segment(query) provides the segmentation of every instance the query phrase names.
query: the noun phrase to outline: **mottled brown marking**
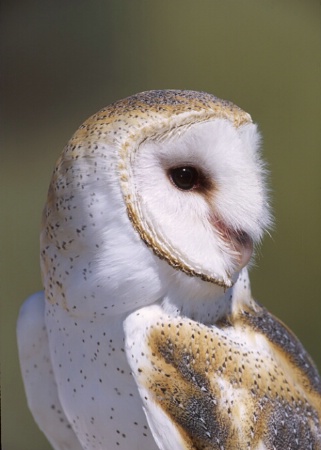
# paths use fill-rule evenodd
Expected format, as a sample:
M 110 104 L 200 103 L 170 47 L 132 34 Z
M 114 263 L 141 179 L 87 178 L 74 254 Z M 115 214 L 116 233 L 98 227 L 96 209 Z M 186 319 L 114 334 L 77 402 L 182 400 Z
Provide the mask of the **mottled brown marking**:
M 296 373 L 299 379 L 299 384 L 303 384 L 308 389 L 316 392 L 321 395 L 321 381 L 316 367 L 311 358 L 304 348 L 300 341 L 296 337 L 290 329 L 278 319 L 267 311 L 264 307 L 260 307 L 256 312 L 256 314 L 252 314 L 251 311 L 243 310 L 240 316 L 240 320 L 244 323 L 250 325 L 256 333 L 262 333 L 275 346 L 276 350 L 284 360 L 284 365 L 287 361 L 296 368 Z
M 267 346 L 256 344 L 256 339 L 260 331 L 251 325 L 262 316 L 276 322 L 274 318 L 256 304 L 255 309 L 249 308 L 244 316 L 244 311 L 238 311 L 220 326 L 209 327 L 187 319 L 166 319 L 151 328 L 148 335 L 151 366 L 138 376 L 157 403 L 177 426 L 188 449 L 210 449 L 241 450 L 254 449 L 261 442 L 269 449 L 321 449 L 321 396 L 309 371 L 294 360 L 284 358 L 284 349 L 280 344 L 268 347 L 271 340 L 268 336 Z M 315 368 L 307 358 L 306 363 L 314 373 Z M 295 337 L 290 335 L 296 347 L 300 345 Z

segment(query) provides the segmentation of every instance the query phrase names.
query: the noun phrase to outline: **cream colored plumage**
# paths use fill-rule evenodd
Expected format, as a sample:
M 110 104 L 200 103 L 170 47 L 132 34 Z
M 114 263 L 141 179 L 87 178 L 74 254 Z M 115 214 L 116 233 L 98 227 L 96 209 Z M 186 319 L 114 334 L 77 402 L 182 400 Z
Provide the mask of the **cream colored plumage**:
M 264 166 L 260 160 L 258 132 L 249 115 L 234 105 L 208 94 L 189 91 L 150 91 L 116 102 L 88 119 L 71 139 L 57 163 L 52 179 L 44 212 L 41 239 L 41 264 L 45 291 L 30 298 L 22 308 L 18 324 L 18 340 L 21 366 L 29 405 L 38 424 L 56 450 L 103 449 L 153 450 L 206 449 L 321 449 L 321 382 L 315 366 L 299 342 L 287 328 L 252 299 L 247 271 L 254 244 L 260 240 L 270 221 Z M 34 376 L 39 378 L 39 389 L 35 387 Z

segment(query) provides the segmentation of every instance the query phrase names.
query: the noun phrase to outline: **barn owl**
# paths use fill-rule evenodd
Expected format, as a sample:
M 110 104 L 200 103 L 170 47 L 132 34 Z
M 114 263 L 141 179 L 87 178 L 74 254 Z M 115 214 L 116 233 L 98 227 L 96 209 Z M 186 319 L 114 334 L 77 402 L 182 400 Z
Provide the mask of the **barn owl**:
M 211 449 L 224 450 L 321 449 L 321 381 L 314 363 L 292 332 L 252 298 L 247 270 L 254 248 L 271 224 L 266 182 L 266 171 L 259 152 L 260 136 L 250 115 L 231 103 L 202 92 L 166 90 L 144 92 L 112 104 L 91 117 L 74 134 L 57 162 L 52 178 L 43 215 L 41 238 L 41 265 L 44 290 L 28 298 L 20 310 L 17 333 L 21 367 L 28 403 L 35 419 L 55 450 L 152 450 Z

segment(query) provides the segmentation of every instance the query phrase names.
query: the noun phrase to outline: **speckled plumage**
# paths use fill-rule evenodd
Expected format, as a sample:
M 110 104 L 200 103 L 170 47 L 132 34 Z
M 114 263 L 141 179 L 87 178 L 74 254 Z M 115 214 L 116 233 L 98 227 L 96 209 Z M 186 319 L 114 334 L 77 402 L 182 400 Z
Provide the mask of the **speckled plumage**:
M 45 294 L 39 293 L 28 299 L 21 311 L 18 326 L 18 340 L 21 366 L 29 405 L 38 424 L 56 450 L 101 450 L 258 449 L 321 449 L 321 381 L 312 361 L 299 342 L 288 329 L 252 299 L 246 267 L 252 252 L 252 244 L 258 242 L 270 222 L 264 167 L 257 148 L 259 137 L 249 115 L 236 106 L 209 94 L 190 91 L 149 91 L 109 105 L 87 120 L 74 134 L 59 159 L 53 174 L 44 211 L 41 238 L 41 264 Z M 172 169 L 192 166 L 198 174 L 197 183 L 185 191 L 173 182 Z
M 128 353 L 147 412 L 154 402 L 176 425 L 181 439 L 178 445 L 172 445 L 164 448 L 209 449 L 320 449 L 321 384 L 317 371 L 303 347 L 286 327 L 255 302 L 251 302 L 233 310 L 229 316 L 210 327 L 187 318 L 166 316 L 159 306 L 149 311 L 153 318 L 146 326 L 146 316 L 139 323 L 140 313 L 133 313 L 133 317 L 128 319 L 128 328 L 134 330 L 135 342 L 129 344 Z M 144 356 L 137 360 L 134 350 L 137 345 Z

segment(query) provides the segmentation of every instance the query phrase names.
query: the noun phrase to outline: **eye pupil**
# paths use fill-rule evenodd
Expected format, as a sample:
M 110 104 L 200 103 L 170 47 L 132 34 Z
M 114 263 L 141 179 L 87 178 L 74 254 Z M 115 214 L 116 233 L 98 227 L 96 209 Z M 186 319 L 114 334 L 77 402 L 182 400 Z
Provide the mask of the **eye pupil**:
M 197 171 L 194 167 L 188 166 L 184 167 L 180 167 L 174 168 L 170 170 L 170 177 L 172 181 L 179 189 L 186 190 L 190 190 L 197 186 L 198 182 L 198 173 Z

